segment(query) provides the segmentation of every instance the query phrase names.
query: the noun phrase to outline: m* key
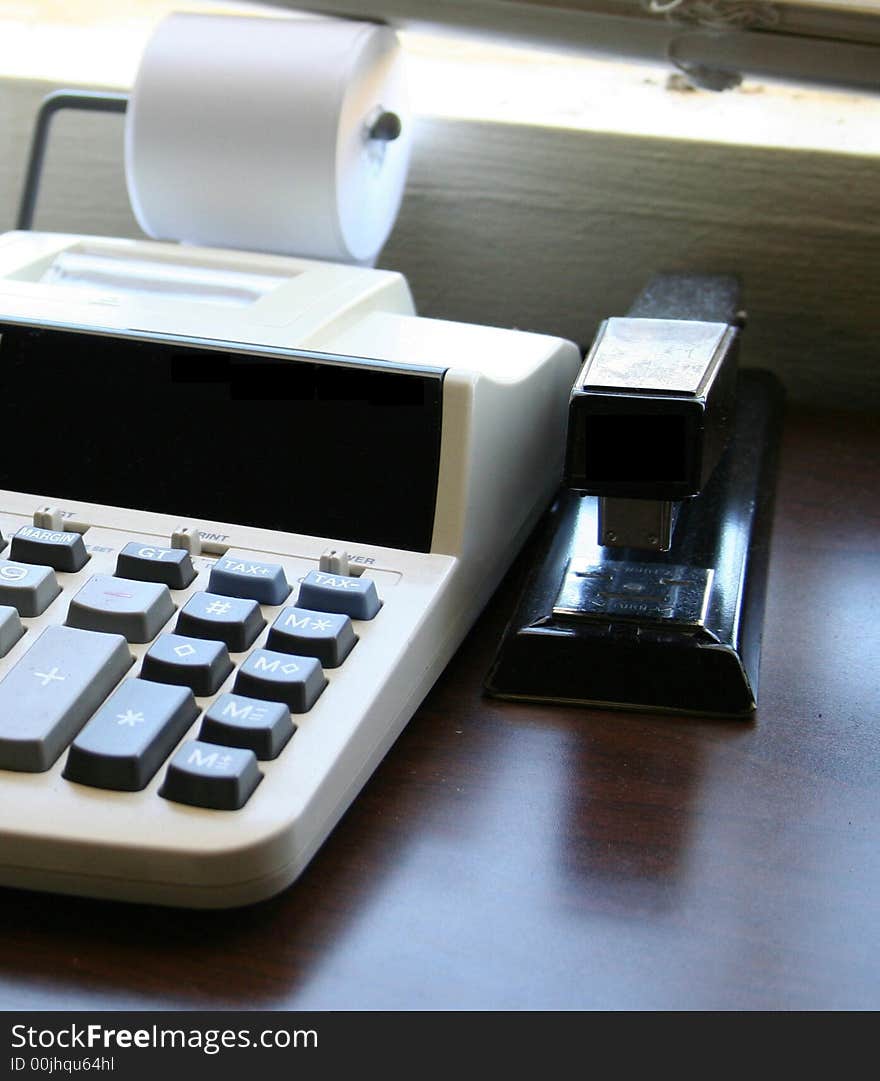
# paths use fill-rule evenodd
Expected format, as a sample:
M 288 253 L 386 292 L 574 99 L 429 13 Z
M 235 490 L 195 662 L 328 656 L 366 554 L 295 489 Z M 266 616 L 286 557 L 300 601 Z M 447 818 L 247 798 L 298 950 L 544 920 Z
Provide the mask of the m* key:
M 271 627 L 266 644 L 269 649 L 290 654 L 315 657 L 324 668 L 335 668 L 341 665 L 354 646 L 357 640 L 350 618 L 343 614 L 310 611 L 295 607 L 284 608 Z

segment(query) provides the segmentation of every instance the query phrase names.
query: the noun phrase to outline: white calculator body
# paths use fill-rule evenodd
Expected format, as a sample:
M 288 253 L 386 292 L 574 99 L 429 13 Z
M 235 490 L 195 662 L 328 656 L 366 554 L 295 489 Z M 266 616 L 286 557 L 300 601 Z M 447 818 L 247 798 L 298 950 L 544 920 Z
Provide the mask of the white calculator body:
M 117 899 L 199 907 L 230 907 L 266 898 L 293 882 L 359 791 L 447 663 L 555 490 L 560 475 L 568 392 L 580 361 L 574 344 L 541 335 L 419 318 L 400 274 L 299 260 L 152 243 L 13 232 L 0 238 L 0 373 L 5 451 L 0 482 L 0 884 Z

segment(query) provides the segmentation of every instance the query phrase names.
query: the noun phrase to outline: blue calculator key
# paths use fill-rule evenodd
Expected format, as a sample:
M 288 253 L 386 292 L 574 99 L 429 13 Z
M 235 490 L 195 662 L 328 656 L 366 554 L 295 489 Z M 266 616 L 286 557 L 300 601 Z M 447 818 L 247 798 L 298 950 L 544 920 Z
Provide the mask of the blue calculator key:
M 252 599 L 261 604 L 272 605 L 281 605 L 288 596 L 291 590 L 281 566 L 276 564 L 257 562 L 244 557 L 227 556 L 217 560 L 211 571 L 208 587 L 209 592 L 235 597 Z
M 13 607 L 0 605 L 0 658 L 4 657 L 25 633 L 18 611 Z
M 19 562 L 51 567 L 57 571 L 77 572 L 90 560 L 82 536 L 76 532 L 55 531 L 31 526 L 23 526 L 13 535 L 10 553 L 11 558 Z
M 94 632 L 55 625 L 48 627 L 0 682 L 0 769 L 28 772 L 47 771 L 133 663 L 125 639 L 120 635 Z
M 220 696 L 206 713 L 202 721 L 198 738 L 204 742 L 251 749 L 259 760 L 270 760 L 276 758 L 296 730 L 288 708 L 283 702 L 263 701 L 236 694 L 227 693 Z
M 181 746 L 169 763 L 159 795 L 171 801 L 215 810 L 237 810 L 245 804 L 262 779 L 253 750 L 225 747 L 199 741 L 189 741 Z
M 4 560 L 0 560 L 0 605 L 10 605 L 18 610 L 18 614 L 26 618 L 40 616 L 61 592 L 54 570 L 47 566 L 38 566 Z
M 276 618 L 269 632 L 266 644 L 269 649 L 292 654 L 315 657 L 324 668 L 335 668 L 341 665 L 357 641 L 350 618 L 343 614 L 311 611 L 295 607 L 286 607 Z
M 302 581 L 297 600 L 297 607 L 324 612 L 343 613 L 354 619 L 367 620 L 373 619 L 381 607 L 374 581 L 369 578 L 326 573 L 321 571 L 310 571 Z
M 123 681 L 82 730 L 71 745 L 63 773 L 66 779 L 94 787 L 122 791 L 140 791 L 147 785 L 163 762 L 200 713 L 189 688 L 133 679 Z
M 232 670 L 233 666 L 225 645 L 221 641 L 203 640 L 170 633 L 161 635 L 153 644 L 144 656 L 140 675 L 142 679 L 189 687 L 197 697 L 215 694 Z
M 183 589 L 189 586 L 195 578 L 197 573 L 193 565 L 189 552 L 183 549 L 167 548 L 130 541 L 118 554 L 115 574 L 119 577 L 164 584 L 171 589 Z
M 266 624 L 259 606 L 254 600 L 226 596 L 204 592 L 197 592 L 188 600 L 178 616 L 176 630 L 178 634 L 223 641 L 231 653 L 242 652 L 253 644 Z
M 236 694 L 285 703 L 292 713 L 304 713 L 310 710 L 327 685 L 321 666 L 315 658 L 286 654 L 258 648 L 250 654 L 239 668 L 234 687 Z

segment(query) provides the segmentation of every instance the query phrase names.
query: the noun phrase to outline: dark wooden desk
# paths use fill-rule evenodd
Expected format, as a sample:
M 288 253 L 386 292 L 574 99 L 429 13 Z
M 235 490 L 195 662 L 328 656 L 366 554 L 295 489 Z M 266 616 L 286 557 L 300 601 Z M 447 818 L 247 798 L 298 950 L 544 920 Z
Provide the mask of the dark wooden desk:
M 880 520 L 880 427 L 875 417 L 796 413 L 787 422 L 769 591 L 759 712 L 753 724 L 688 721 L 503 703 L 482 699 L 479 688 L 515 594 L 509 579 L 375 776 L 297 885 L 271 903 L 232 913 L 177 912 L 0 890 L 0 1006 L 9 1009 L 118 1008 L 859 1008 L 880 1006 Z

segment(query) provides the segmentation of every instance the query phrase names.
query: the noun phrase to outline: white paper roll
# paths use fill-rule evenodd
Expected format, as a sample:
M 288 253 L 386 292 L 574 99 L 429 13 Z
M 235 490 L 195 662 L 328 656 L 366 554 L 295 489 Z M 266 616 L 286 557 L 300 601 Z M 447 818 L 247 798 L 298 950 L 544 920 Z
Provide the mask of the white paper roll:
M 178 14 L 165 18 L 146 47 L 127 111 L 125 139 L 126 178 L 133 212 L 147 235 L 163 239 L 356 263 L 372 263 L 393 227 L 403 193 L 410 153 L 412 127 L 407 107 L 401 55 L 396 35 L 386 27 L 340 20 L 311 20 Z M 369 138 L 370 125 L 384 109 L 400 116 L 403 131 L 393 142 Z

